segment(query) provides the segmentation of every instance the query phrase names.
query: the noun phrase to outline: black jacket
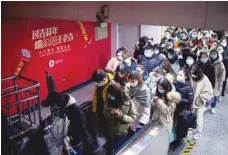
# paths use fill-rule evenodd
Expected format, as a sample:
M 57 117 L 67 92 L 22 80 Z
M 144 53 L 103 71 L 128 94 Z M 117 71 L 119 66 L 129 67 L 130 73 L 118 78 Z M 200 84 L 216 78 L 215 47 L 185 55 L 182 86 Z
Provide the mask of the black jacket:
M 208 60 L 204 65 L 199 59 L 198 64 L 201 68 L 203 72 L 209 79 L 211 83 L 213 88 L 215 87 L 215 68 L 209 60 Z
M 225 47 L 223 54 L 222 53 L 223 59 L 223 63 L 225 67 L 226 73 L 226 79 L 228 76 L 228 46 L 226 49 Z
M 193 101 L 194 97 L 193 89 L 191 85 L 187 82 L 183 84 L 177 83 L 177 82 L 174 84 L 176 88 L 176 91 L 180 93 L 181 95 L 181 100 L 177 106 L 174 113 L 174 121 L 176 125 L 176 130 L 177 136 L 186 137 L 188 130 L 189 126 L 190 125 L 185 122 L 187 121 L 183 121 L 183 115 L 180 114 L 186 109 L 187 110 L 189 110 Z
M 64 110 L 65 113 L 70 121 L 69 129 L 68 132 L 68 136 L 69 136 L 73 138 L 73 145 L 76 145 L 83 141 L 84 141 L 85 135 L 85 128 L 86 120 L 83 111 L 77 106 L 76 101 L 73 97 L 69 95 L 69 99 L 67 104 Z
M 145 70 L 149 73 L 153 71 L 153 69 L 154 69 L 161 64 L 162 61 L 156 56 L 154 54 L 154 56 L 150 58 L 146 58 L 144 55 L 142 58 L 142 64 L 145 68 Z

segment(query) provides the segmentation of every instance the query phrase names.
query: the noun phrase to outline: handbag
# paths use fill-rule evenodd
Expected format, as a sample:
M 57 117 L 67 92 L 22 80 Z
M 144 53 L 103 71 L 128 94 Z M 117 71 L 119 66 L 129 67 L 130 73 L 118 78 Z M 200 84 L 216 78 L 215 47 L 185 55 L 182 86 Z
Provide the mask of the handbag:
M 187 106 L 183 112 L 181 113 L 180 114 L 181 118 L 180 116 L 181 122 L 182 122 L 187 126 L 185 127 L 192 128 L 196 128 L 196 123 L 197 115 L 191 110 L 190 106 Z

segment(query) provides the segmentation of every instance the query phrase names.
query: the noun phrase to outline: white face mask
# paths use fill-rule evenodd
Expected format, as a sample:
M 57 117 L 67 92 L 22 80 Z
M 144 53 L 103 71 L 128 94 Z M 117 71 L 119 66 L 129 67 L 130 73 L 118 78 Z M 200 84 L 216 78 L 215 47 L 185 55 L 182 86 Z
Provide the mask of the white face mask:
M 135 83 L 130 83 L 128 84 L 132 87 L 134 87 L 138 85 L 138 81 L 133 82 Z
M 100 82 L 98 83 L 96 82 L 97 87 L 101 87 L 105 85 L 105 82 Z
M 225 50 L 221 47 L 220 47 L 217 49 L 219 54 L 222 54 L 224 51 Z
M 170 38 L 170 34 L 166 33 L 168 34 L 165 34 L 165 38 L 169 39 Z
M 118 55 L 117 54 L 117 58 L 119 61 L 123 61 L 123 57 Z
M 186 64 L 191 65 L 195 62 L 194 61 L 193 59 L 187 59 L 186 62 Z
M 166 46 L 163 42 L 163 44 L 161 44 L 161 47 L 164 48 Z
M 159 54 L 159 50 L 154 50 L 154 54 L 157 54 L 155 55 Z
M 131 58 L 128 58 L 124 60 L 124 63 L 128 65 L 132 64 L 131 63 Z
M 146 56 L 144 57 L 151 58 L 153 56 L 153 52 L 150 50 L 145 50 L 144 55 Z
M 227 45 L 227 43 L 228 42 L 225 41 L 221 42 L 221 45 L 224 47 L 228 46 Z

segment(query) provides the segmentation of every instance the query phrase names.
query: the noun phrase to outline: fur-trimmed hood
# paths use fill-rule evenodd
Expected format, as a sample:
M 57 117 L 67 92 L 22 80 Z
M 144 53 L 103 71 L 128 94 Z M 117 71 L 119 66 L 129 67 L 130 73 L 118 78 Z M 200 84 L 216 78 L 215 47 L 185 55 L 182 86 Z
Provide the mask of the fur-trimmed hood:
M 168 93 L 167 92 L 167 96 L 166 94 L 168 101 L 175 102 L 177 105 L 181 100 L 181 94 L 177 92 L 173 91 L 172 91 Z

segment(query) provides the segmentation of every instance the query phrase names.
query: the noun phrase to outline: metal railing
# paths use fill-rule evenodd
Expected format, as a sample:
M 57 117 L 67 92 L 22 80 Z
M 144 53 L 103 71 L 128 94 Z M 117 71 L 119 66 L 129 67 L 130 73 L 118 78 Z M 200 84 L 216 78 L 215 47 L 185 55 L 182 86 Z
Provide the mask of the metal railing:
M 2 78 L 1 81 L 2 86 L 1 90 L 1 105 L 2 103 L 1 109 L 7 117 L 8 126 L 12 129 L 10 137 L 10 139 L 13 139 L 19 136 L 22 136 L 29 131 L 39 126 L 41 121 L 42 121 L 41 116 L 41 112 L 40 91 L 40 83 L 22 76 L 9 76 L 11 77 Z

